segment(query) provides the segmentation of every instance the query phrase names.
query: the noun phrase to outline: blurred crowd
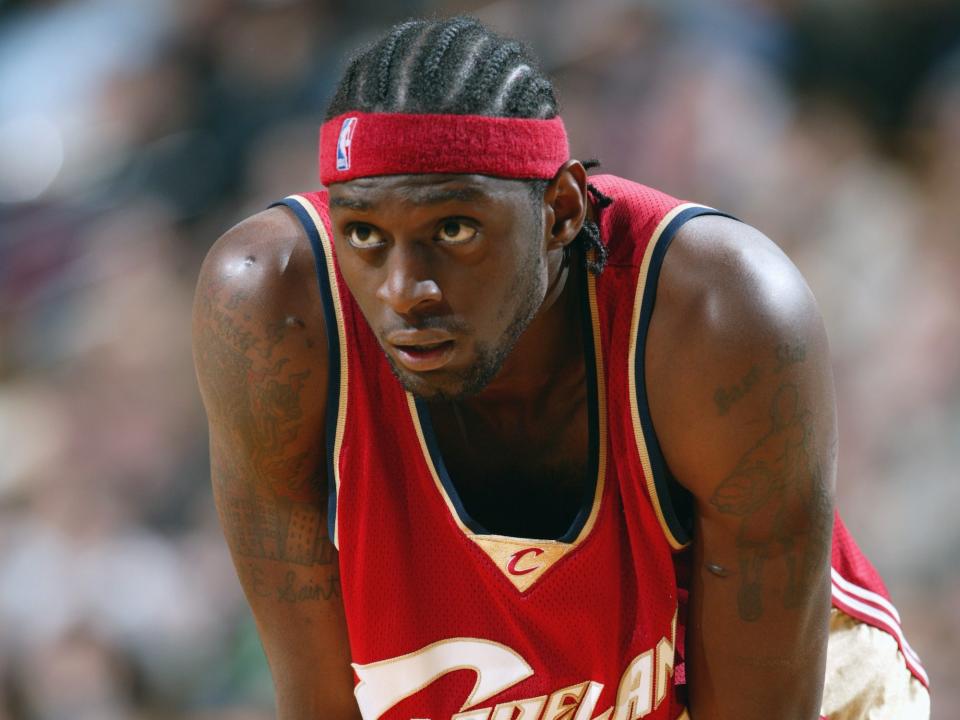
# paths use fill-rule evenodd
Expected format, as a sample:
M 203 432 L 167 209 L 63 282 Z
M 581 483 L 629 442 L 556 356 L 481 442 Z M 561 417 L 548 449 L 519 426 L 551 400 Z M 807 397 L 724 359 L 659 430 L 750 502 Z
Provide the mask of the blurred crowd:
M 193 377 L 189 317 L 193 283 L 206 248 L 229 226 L 288 193 L 316 188 L 316 131 L 347 52 L 409 14 L 468 12 L 530 43 L 555 78 L 575 157 L 602 159 L 604 169 L 725 210 L 753 224 L 780 244 L 803 272 L 822 307 L 832 344 L 841 428 L 838 502 L 851 529 L 886 577 L 908 633 L 932 676 L 935 719 L 960 716 L 960 568 L 960 526 L 952 517 L 960 498 L 960 11 L 949 3 L 755 1 L 503 0 L 492 2 L 245 0 L 0 0 L 0 720 L 259 720 L 273 715 L 267 667 L 220 532 L 209 491 L 205 421 Z

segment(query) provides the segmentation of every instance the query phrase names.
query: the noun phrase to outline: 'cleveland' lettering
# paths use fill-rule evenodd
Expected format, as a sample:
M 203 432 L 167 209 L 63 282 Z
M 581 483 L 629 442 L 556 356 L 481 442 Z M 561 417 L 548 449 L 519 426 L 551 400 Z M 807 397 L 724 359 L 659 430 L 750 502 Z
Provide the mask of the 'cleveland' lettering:
M 439 641 L 407 655 L 365 665 L 353 664 L 359 680 L 355 693 L 364 720 L 378 720 L 399 702 L 416 694 L 447 673 L 457 670 L 473 670 L 476 674 L 476 683 L 460 709 L 450 720 L 639 720 L 649 715 L 667 699 L 674 665 L 674 642 L 676 623 L 675 617 L 670 638 L 663 637 L 654 648 L 641 653 L 627 667 L 620 678 L 614 705 L 599 715 L 594 715 L 604 684 L 589 680 L 545 694 L 478 708 L 482 702 L 533 676 L 535 672 L 517 652 L 502 644 L 477 638 L 455 638 Z

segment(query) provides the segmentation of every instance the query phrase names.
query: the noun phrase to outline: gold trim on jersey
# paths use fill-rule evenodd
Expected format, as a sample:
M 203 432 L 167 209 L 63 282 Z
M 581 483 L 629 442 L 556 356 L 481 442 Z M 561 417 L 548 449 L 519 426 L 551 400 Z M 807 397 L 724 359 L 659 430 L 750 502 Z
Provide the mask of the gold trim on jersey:
M 507 578 L 521 592 L 525 592 L 551 567 L 571 550 L 575 545 L 554 540 L 545 540 L 539 541 L 513 538 L 496 535 L 477 535 L 470 531 L 469 538 L 488 555 Z
M 686 210 L 697 208 L 709 209 L 704 206 L 692 203 L 684 203 L 676 207 L 666 214 L 654 230 L 645 250 L 636 286 L 630 337 L 628 377 L 631 414 L 635 439 L 641 462 L 649 495 L 658 520 L 665 537 L 673 549 L 678 550 L 685 547 L 690 543 L 683 543 L 674 534 L 665 519 L 662 504 L 655 484 L 648 450 L 647 439 L 644 433 L 640 417 L 636 381 L 636 359 L 640 319 L 643 313 L 648 310 L 643 303 L 651 260 L 664 232 L 673 220 Z
M 464 523 L 443 484 L 427 445 L 413 395 L 407 392 L 408 407 L 421 450 L 437 490 L 443 499 L 451 516 L 461 531 L 485 553 L 517 590 L 524 592 L 534 585 L 545 572 L 577 547 L 588 537 L 596 523 L 604 492 L 607 462 L 607 409 L 603 351 L 596 292 L 596 277 L 587 272 L 587 289 L 596 372 L 597 432 L 597 474 L 595 492 L 589 516 L 575 539 L 568 543 L 555 540 L 526 539 L 494 534 L 478 535 Z
M 348 379 L 347 343 L 340 295 L 334 265 L 334 259 L 331 239 L 316 209 L 310 201 L 304 197 L 296 194 L 286 197 L 302 206 L 313 222 L 317 230 L 324 253 L 324 258 L 336 320 L 336 327 L 339 344 L 339 387 L 337 416 L 332 463 L 337 503 L 339 507 L 340 489 L 341 485 L 340 462 L 347 406 Z M 334 519 L 334 537 L 330 539 L 339 551 L 339 516 L 336 512 Z M 334 509 L 328 508 L 328 512 Z
M 597 434 L 598 466 L 595 498 L 588 519 L 573 545 L 577 544 L 588 536 L 596 522 L 605 486 L 607 461 L 607 403 L 604 358 L 600 325 L 596 286 L 597 277 L 591 272 L 586 271 L 588 297 L 594 348 L 594 361 L 596 372 Z M 595 261 L 595 250 L 590 250 L 590 261 Z

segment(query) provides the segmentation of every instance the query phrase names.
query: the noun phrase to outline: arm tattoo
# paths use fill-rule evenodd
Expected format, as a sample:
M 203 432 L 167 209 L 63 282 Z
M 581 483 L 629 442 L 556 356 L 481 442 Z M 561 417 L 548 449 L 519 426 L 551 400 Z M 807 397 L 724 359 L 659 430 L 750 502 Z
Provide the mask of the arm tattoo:
M 796 363 L 804 362 L 806 355 L 806 345 L 799 341 L 793 344 L 787 343 L 783 343 L 777 346 L 776 350 L 777 364 L 774 369 L 774 373 L 779 373 L 784 369 Z
M 753 365 L 750 369 L 741 379 L 738 383 L 728 387 L 721 387 L 717 388 L 714 394 L 714 401 L 720 415 L 725 415 L 735 403 L 744 397 L 757 383 L 761 379 L 763 372 L 759 365 Z
M 245 557 L 277 560 L 306 566 L 331 565 L 334 561 L 334 548 L 327 535 L 324 519 L 325 507 L 317 504 L 293 501 L 276 495 L 264 486 L 227 481 L 232 490 L 224 494 L 222 511 L 230 545 L 237 554 Z
M 334 573 L 329 574 L 323 582 L 308 581 L 304 582 L 300 581 L 296 574 L 291 569 L 286 575 L 283 583 L 276 591 L 277 599 L 293 604 L 313 600 L 325 601 L 341 597 L 340 579 L 338 575 Z
M 737 383 L 726 387 L 722 386 L 715 390 L 713 398 L 719 415 L 726 415 L 733 405 L 743 398 L 764 376 L 764 370 L 758 365 L 754 364 Z M 774 374 L 778 374 L 791 365 L 805 361 L 806 355 L 806 346 L 801 340 L 794 343 L 782 343 L 776 347 L 776 364 L 773 370 Z
M 800 407 L 798 386 L 787 383 L 778 388 L 771 403 L 769 428 L 754 446 L 742 456 L 734 470 L 721 482 L 711 499 L 711 504 L 721 512 L 742 518 L 737 538 L 741 582 L 738 597 L 738 610 L 741 618 L 747 621 L 758 620 L 763 614 L 764 563 L 782 555 L 788 579 L 782 595 L 787 608 L 801 605 L 817 575 L 822 561 L 825 543 L 829 544 L 832 519 L 829 512 L 829 496 L 823 482 L 823 470 L 817 458 L 811 413 Z
M 225 298 L 222 283 L 211 283 L 199 298 L 205 320 L 197 347 L 199 364 L 204 368 L 205 387 L 220 416 L 229 418 L 230 445 L 247 449 L 241 455 L 226 448 L 211 447 L 216 458 L 212 479 L 219 494 L 224 526 L 233 551 L 243 557 L 273 559 L 305 566 L 332 564 L 333 548 L 325 529 L 325 501 L 301 498 L 323 497 L 322 488 L 310 488 L 310 469 L 307 464 L 310 453 L 297 444 L 304 418 L 302 392 L 312 373 L 309 369 L 291 370 L 291 359 L 278 352 L 283 339 L 291 333 L 307 331 L 305 323 L 295 316 L 265 327 L 256 327 L 242 311 L 249 298 L 243 291 Z M 332 596 L 331 590 L 314 596 Z
M 332 572 L 327 575 L 323 582 L 310 581 L 302 582 L 293 570 L 287 572 L 281 585 L 272 588 L 264 576 L 263 569 L 251 563 L 248 570 L 252 592 L 257 595 L 265 598 L 270 597 L 293 604 L 311 600 L 318 600 L 323 601 L 341 597 L 340 577 L 336 572 Z

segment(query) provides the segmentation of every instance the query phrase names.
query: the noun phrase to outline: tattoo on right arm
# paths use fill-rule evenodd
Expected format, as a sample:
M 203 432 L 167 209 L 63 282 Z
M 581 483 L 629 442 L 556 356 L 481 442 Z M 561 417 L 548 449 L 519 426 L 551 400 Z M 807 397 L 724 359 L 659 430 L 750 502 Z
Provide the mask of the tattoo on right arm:
M 277 599 L 294 604 L 313 600 L 318 601 L 326 601 L 341 597 L 340 579 L 337 574 L 332 573 L 327 577 L 325 582 L 302 582 L 297 576 L 295 572 L 291 570 L 286 574 L 283 584 L 277 588 Z
M 304 583 L 292 569 L 285 574 L 282 584 L 272 587 L 264 577 L 263 569 L 251 562 L 247 569 L 250 585 L 254 594 L 264 598 L 273 598 L 280 601 L 292 603 L 298 603 L 312 600 L 325 601 L 341 597 L 340 578 L 336 572 L 331 572 L 323 582 L 309 581 Z
M 214 448 L 213 478 L 229 543 L 234 552 L 243 557 L 278 560 L 304 566 L 332 564 L 334 551 L 325 529 L 325 496 L 321 488 L 305 493 L 309 481 L 308 455 L 297 442 L 303 425 L 303 387 L 310 377 L 311 370 L 291 371 L 291 359 L 275 352 L 288 332 L 304 332 L 305 323 L 296 317 L 266 328 L 248 327 L 249 322 L 236 319 L 250 299 L 241 291 L 227 297 L 222 284 L 211 283 L 198 298 L 204 319 L 197 348 L 199 362 L 204 367 L 205 387 L 221 416 L 229 418 L 229 431 L 234 434 L 225 444 L 248 449 L 241 459 L 227 447 Z M 291 499 L 307 495 L 319 499 L 307 502 Z
M 245 557 L 277 560 L 307 566 L 332 564 L 335 550 L 328 536 L 324 520 L 325 507 L 279 497 L 266 486 L 227 482 L 220 482 L 231 489 L 222 495 L 222 511 L 231 546 L 238 555 Z

